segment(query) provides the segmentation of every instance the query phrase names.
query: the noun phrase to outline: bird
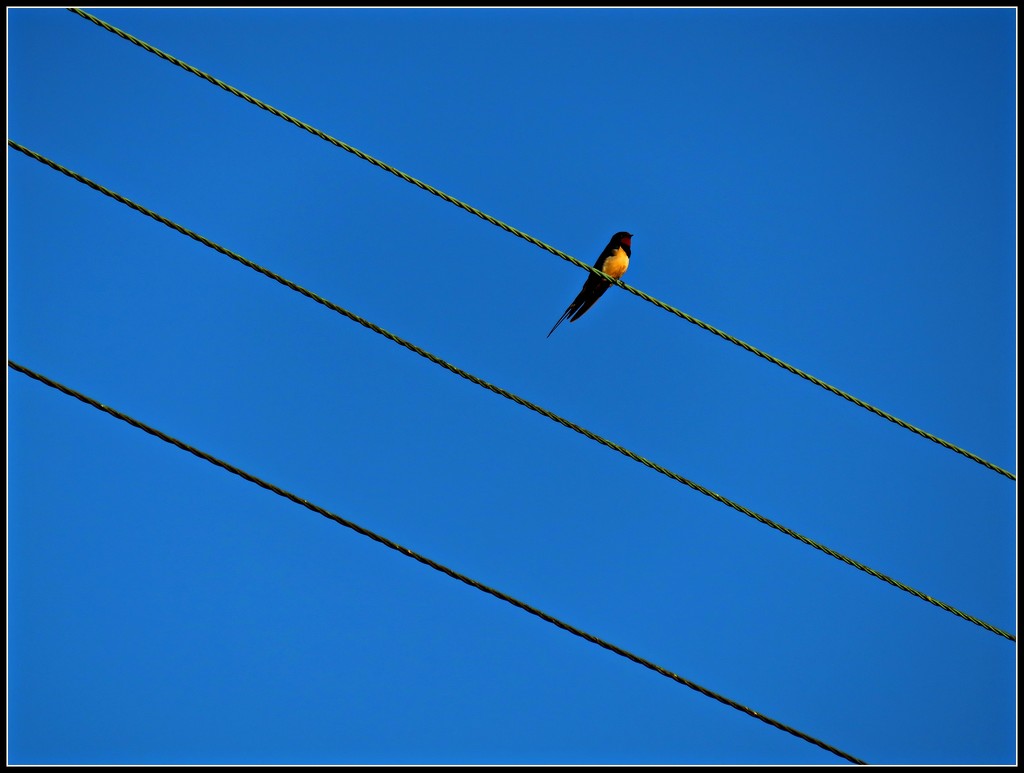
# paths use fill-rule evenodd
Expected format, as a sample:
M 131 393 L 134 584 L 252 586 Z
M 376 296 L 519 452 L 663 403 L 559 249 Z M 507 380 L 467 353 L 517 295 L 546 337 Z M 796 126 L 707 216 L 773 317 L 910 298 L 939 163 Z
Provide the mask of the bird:
M 627 270 L 631 253 L 631 240 L 633 234 L 624 231 L 615 233 L 594 264 L 595 268 L 616 279 L 620 278 Z M 547 336 L 548 338 L 560 324 L 568 318 L 572 323 L 590 309 L 612 283 L 594 274 L 589 274 L 581 291 L 555 324 Z

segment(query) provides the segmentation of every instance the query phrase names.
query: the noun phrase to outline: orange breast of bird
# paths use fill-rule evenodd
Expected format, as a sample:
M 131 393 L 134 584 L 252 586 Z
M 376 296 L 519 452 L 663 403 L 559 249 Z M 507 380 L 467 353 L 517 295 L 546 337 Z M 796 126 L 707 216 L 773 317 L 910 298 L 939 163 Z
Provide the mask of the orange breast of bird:
M 617 279 L 621 278 L 627 270 L 629 263 L 629 258 L 623 249 L 619 248 L 610 256 L 605 260 L 601 270 L 605 273 Z

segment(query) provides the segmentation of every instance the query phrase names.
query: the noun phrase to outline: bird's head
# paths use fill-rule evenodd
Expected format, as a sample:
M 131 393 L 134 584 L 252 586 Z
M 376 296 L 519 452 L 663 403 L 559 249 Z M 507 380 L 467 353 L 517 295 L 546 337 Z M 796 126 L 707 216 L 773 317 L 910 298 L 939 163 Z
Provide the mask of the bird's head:
M 624 245 L 631 248 L 631 239 L 633 234 L 626 232 L 617 232 L 614 237 L 612 241 L 620 245 Z

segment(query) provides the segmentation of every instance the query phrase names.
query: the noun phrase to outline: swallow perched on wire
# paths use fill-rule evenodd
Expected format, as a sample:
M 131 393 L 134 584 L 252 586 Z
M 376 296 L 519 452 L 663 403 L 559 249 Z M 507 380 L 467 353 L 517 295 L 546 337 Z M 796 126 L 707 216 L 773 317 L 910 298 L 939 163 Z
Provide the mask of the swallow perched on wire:
M 631 239 L 633 235 L 627 232 L 619 232 L 614 235 L 597 260 L 593 267 L 618 280 L 627 270 L 631 253 Z M 610 285 L 608 281 L 594 274 L 589 274 L 581 291 L 552 328 L 547 337 L 564 321 L 568 318 L 570 322 L 576 321 L 597 301 Z

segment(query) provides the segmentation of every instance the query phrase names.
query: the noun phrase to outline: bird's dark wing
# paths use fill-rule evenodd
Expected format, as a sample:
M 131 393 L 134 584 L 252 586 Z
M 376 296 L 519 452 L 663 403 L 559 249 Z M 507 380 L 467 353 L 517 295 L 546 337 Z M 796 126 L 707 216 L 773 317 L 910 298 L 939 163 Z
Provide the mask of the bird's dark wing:
M 588 311 L 607 289 L 611 283 L 595 275 L 591 274 L 587 279 L 581 291 L 552 328 L 547 337 L 549 337 L 560 324 L 568 318 L 571 323 Z
M 579 305 L 570 319 L 571 323 L 580 318 L 585 312 L 589 310 L 610 286 L 610 282 L 592 274 L 585 284 L 583 289 L 577 299 Z

